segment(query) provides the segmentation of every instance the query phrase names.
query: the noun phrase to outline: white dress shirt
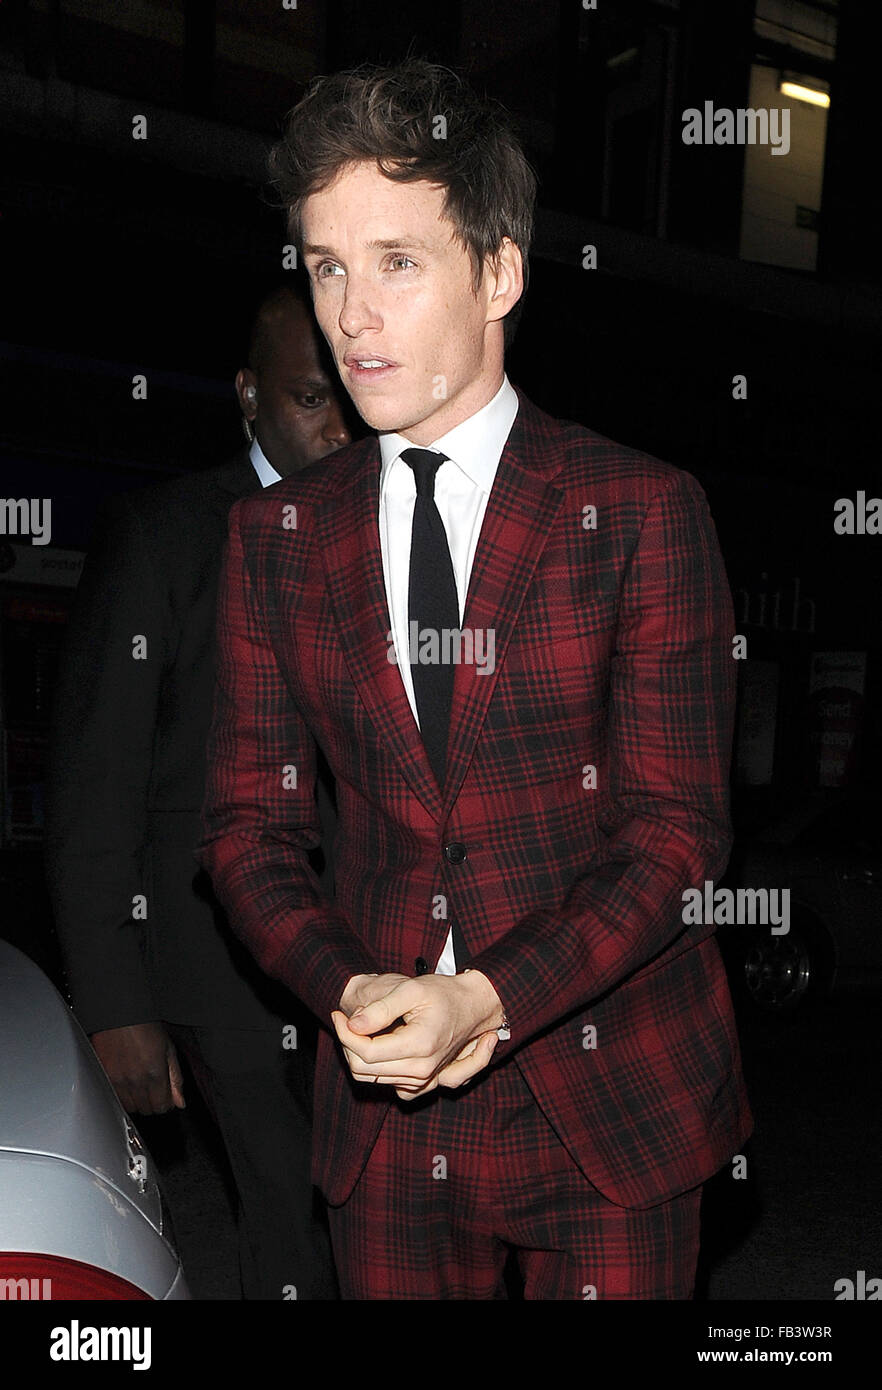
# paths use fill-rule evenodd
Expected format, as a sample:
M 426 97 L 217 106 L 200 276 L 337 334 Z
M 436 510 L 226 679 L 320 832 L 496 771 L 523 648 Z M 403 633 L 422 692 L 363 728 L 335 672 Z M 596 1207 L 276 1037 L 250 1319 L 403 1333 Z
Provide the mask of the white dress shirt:
M 447 456 L 436 472 L 434 498 L 446 532 L 455 577 L 459 607 L 459 622 L 462 626 L 472 566 L 488 501 L 502 452 L 518 410 L 518 398 L 506 375 L 494 398 L 472 416 L 426 447 Z M 415 721 L 419 725 L 409 657 L 408 598 L 411 534 L 416 491 L 414 472 L 400 456 L 403 450 L 416 446 L 403 436 L 392 432 L 378 435 L 382 462 L 380 477 L 379 532 L 391 634 L 398 657 L 398 669 Z M 457 973 L 450 931 L 435 973 L 451 975 Z
M 249 457 L 262 487 L 266 487 L 281 480 L 281 476 L 268 461 L 255 435 L 249 450 Z

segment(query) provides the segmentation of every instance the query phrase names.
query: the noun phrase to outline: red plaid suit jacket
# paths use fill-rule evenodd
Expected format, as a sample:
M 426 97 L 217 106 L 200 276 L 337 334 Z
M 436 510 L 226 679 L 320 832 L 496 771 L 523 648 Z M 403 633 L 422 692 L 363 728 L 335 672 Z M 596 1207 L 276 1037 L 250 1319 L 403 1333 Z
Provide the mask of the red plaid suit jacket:
M 734 689 L 731 599 L 704 493 L 692 476 L 543 413 L 518 392 L 520 404 L 489 499 L 473 567 L 463 628 L 494 630 L 495 669 L 457 666 L 445 789 L 438 790 L 390 650 L 378 526 L 379 448 L 373 437 L 234 505 L 218 615 L 219 667 L 200 855 L 235 928 L 267 972 L 283 980 L 326 1023 L 353 973 L 390 971 L 413 975 L 418 956 L 435 966 L 455 913 L 472 959 L 495 985 L 511 1023 L 511 1040 L 498 1044 L 491 1066 L 517 1065 L 548 1119 L 590 1181 L 614 1202 L 630 1207 L 652 1206 L 709 1178 L 737 1149 L 751 1129 L 729 994 L 711 924 L 683 927 L 682 893 L 723 872 L 730 844 L 727 791 Z M 369 1154 L 389 1102 L 388 1093 L 352 1081 L 330 1030 L 322 1033 L 317 1067 L 314 1176 L 332 1205 L 346 1200 Z M 338 780 L 337 901 L 326 900 L 305 856 L 320 838 L 313 793 L 315 739 Z

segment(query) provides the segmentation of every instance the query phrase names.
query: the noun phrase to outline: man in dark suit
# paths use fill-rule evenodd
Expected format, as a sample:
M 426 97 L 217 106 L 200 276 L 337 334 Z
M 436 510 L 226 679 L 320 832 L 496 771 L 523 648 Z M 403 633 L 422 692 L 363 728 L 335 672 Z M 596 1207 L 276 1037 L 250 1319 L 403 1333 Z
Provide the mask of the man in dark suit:
M 213 692 L 216 591 L 229 509 L 235 501 L 322 459 L 351 439 L 309 307 L 283 285 L 264 299 L 254 320 L 247 365 L 235 383 L 251 445 L 227 463 L 110 500 L 100 520 L 71 615 L 55 702 L 46 846 L 49 883 L 75 1009 L 125 1107 L 145 1115 L 185 1105 L 177 1048 L 182 1048 L 222 1132 L 238 1195 L 240 1263 L 245 1298 L 334 1297 L 335 1287 L 326 1233 L 313 1217 L 309 1159 L 313 1022 L 286 989 L 266 979 L 228 928 L 193 857 L 204 785 L 206 740 Z M 319 785 L 325 819 L 332 810 L 324 783 Z
M 525 285 L 535 182 L 501 111 L 472 95 L 448 70 L 415 61 L 317 81 L 291 116 L 274 164 L 322 327 L 352 400 L 379 434 L 233 508 L 220 598 L 218 684 L 209 758 L 202 857 L 235 929 L 267 970 L 297 990 L 327 1027 L 319 1036 L 314 1172 L 325 1193 L 344 1298 L 498 1298 L 508 1249 L 515 1249 L 529 1299 L 687 1299 L 693 1290 L 702 1186 L 751 1131 L 732 1010 L 712 923 L 684 924 L 683 892 L 723 872 L 730 844 L 727 786 L 734 694 L 731 600 L 707 502 L 693 477 L 579 427 L 552 420 L 510 385 L 503 366 L 506 326 Z M 305 857 L 320 835 L 312 803 L 316 745 L 324 751 L 338 782 L 337 900 L 328 902 Z

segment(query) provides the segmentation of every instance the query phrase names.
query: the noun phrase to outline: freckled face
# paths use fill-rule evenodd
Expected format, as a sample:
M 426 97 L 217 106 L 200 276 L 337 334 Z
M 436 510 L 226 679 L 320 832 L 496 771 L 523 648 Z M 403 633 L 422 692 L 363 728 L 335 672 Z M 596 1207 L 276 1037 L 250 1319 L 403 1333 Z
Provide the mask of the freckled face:
M 381 174 L 372 160 L 346 166 L 331 185 L 306 199 L 302 219 L 304 260 L 310 276 L 316 317 L 333 353 L 342 380 L 362 418 L 375 430 L 400 432 L 417 444 L 429 444 L 491 400 L 502 381 L 502 336 L 499 310 L 489 308 L 495 281 L 486 268 L 479 291 L 473 291 L 471 258 L 442 214 L 444 190 L 427 182 L 395 183 Z

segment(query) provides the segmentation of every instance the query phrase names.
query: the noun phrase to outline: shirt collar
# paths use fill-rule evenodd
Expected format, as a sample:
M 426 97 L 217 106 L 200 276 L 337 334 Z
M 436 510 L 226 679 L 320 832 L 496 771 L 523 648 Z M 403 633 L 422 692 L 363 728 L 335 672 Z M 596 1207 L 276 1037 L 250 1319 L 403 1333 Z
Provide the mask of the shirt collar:
M 500 457 L 512 427 L 519 405 L 517 394 L 505 374 L 497 394 L 480 410 L 426 447 L 447 455 L 479 489 L 489 494 L 494 480 Z M 382 494 L 392 467 L 404 449 L 414 447 L 413 442 L 394 432 L 385 432 L 378 435 L 382 461 L 379 490 Z
M 262 487 L 266 487 L 281 480 L 281 476 L 270 463 L 263 452 L 255 434 L 249 450 L 249 457 Z

